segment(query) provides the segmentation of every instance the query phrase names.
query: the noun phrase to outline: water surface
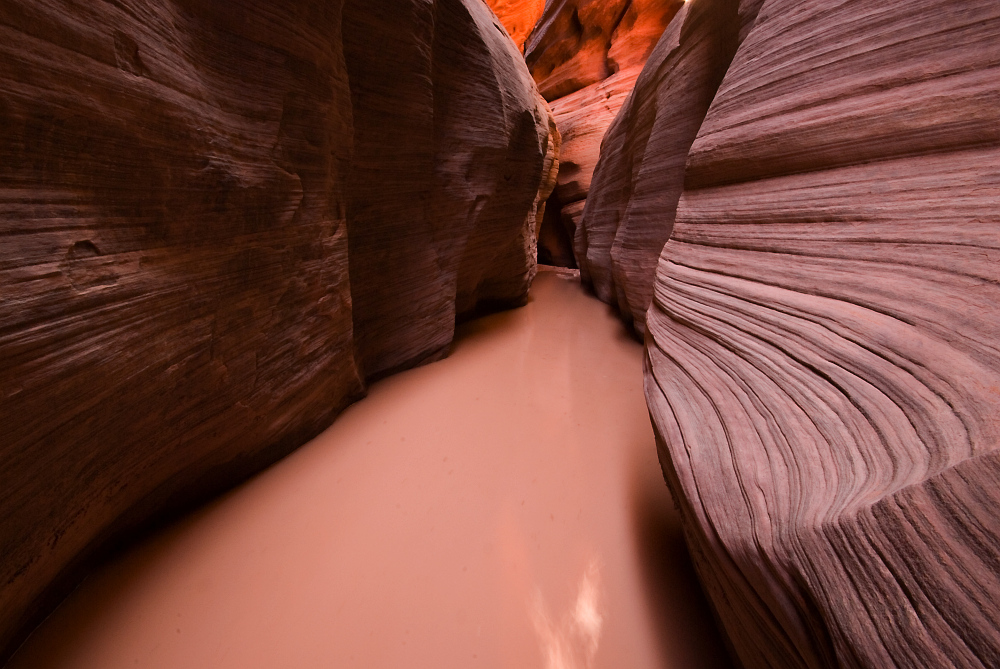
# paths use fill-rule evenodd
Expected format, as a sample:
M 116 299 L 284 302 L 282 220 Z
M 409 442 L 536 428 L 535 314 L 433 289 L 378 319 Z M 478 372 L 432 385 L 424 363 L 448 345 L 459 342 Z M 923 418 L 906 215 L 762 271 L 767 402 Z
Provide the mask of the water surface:
M 661 475 L 642 391 L 641 346 L 629 338 L 606 306 L 583 293 L 572 277 L 542 272 L 526 307 L 464 325 L 449 359 L 381 381 L 324 434 L 256 478 L 127 552 L 92 575 L 34 635 L 9 665 L 10 669 L 204 668 L 209 669 L 450 668 L 571 669 L 729 666 L 684 548 L 679 525 Z

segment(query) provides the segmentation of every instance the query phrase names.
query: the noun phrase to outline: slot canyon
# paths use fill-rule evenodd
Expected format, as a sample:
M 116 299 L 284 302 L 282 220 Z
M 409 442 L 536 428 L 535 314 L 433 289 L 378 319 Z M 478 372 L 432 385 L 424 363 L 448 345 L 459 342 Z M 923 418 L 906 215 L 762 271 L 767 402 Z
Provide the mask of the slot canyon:
M 980 0 L 4 0 L 0 7 L 0 667 L 19 669 L 170 667 L 825 668 L 1000 667 L 1000 309 L 1000 3 Z

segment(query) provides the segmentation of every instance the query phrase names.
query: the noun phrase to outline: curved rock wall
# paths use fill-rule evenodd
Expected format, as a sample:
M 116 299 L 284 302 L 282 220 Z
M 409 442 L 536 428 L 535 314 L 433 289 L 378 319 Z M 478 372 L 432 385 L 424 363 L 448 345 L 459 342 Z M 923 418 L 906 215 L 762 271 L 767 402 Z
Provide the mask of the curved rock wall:
M 546 218 L 539 233 L 539 257 L 542 262 L 575 267 L 573 240 L 600 153 L 601 140 L 631 91 L 642 68 L 666 27 L 682 5 L 682 0 L 556 0 L 547 4 L 525 45 L 526 61 L 543 94 L 550 102 L 562 140 L 558 178 L 554 194 L 548 205 Z M 515 3 L 502 0 L 487 0 L 515 36 L 518 18 L 535 6 L 530 0 Z M 519 13 L 512 12 L 515 6 L 521 8 Z
M 668 25 L 683 5 L 682 0 L 617 0 L 610 2 L 599 0 L 564 0 L 549 3 L 542 18 L 526 44 L 526 59 L 543 95 L 549 100 L 562 137 L 561 164 L 554 196 L 550 202 L 552 227 L 559 235 L 559 244 L 544 248 L 541 258 L 576 267 L 579 262 L 573 243 L 600 154 L 602 139 L 631 92 L 643 67 Z M 540 239 L 547 238 L 544 226 Z
M 525 44 L 525 58 L 543 96 L 550 102 L 605 80 L 621 71 L 641 69 L 667 24 L 682 5 L 682 1 L 639 0 L 553 0 L 548 2 L 537 24 Z
M 591 285 L 600 299 L 616 306 L 624 319 L 641 335 L 645 332 L 645 313 L 651 300 L 654 275 L 660 251 L 670 236 L 677 204 L 683 189 L 687 155 L 742 37 L 755 18 L 762 0 L 702 0 L 686 3 L 658 42 L 632 94 L 603 139 L 601 155 L 581 222 L 575 229 L 574 245 L 583 281 Z
M 768 0 L 732 64 L 690 151 L 672 237 L 661 253 L 647 326 L 647 396 L 667 477 L 685 516 L 688 538 L 700 575 L 746 667 L 1000 667 L 1000 492 L 1000 271 L 1000 7 L 995 2 Z
M 0 5 L 0 362 L 0 653 L 3 658 L 110 542 L 162 513 L 204 498 L 280 457 L 324 429 L 344 406 L 364 392 L 364 379 L 440 355 L 451 339 L 456 317 L 481 305 L 523 302 L 534 270 L 533 235 L 554 162 L 547 113 L 516 50 L 478 0 L 356 2 L 289 0 L 280 6 L 260 1 L 133 0 L 100 4 L 61 0 L 11 0 Z M 414 19 L 385 21 L 390 9 Z M 464 144 L 451 133 L 469 127 Z
M 373 11 L 369 0 L 346 0 L 344 12 L 345 51 L 353 101 L 355 150 L 349 178 L 348 235 L 354 325 L 359 364 L 369 380 L 446 354 L 457 319 L 482 305 L 512 306 L 524 302 L 535 269 L 535 219 L 540 177 L 553 158 L 548 146 L 549 114 L 515 48 L 482 2 L 383 0 L 381 11 Z
M 486 2 L 498 17 L 519 50 L 523 51 L 524 45 L 542 15 L 546 4 L 545 0 L 486 0 Z

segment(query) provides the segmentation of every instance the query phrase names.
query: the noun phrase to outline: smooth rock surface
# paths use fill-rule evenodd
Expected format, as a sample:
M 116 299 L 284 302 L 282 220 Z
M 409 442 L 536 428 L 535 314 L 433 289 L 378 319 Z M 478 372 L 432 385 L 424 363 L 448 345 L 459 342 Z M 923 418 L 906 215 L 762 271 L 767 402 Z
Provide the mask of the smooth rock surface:
M 584 279 L 602 300 L 617 307 L 625 321 L 642 337 L 645 330 L 645 314 L 651 300 L 656 267 L 662 247 L 670 237 L 677 204 L 684 186 L 687 155 L 742 37 L 755 18 L 762 0 L 702 0 L 686 3 L 662 36 L 635 85 L 635 91 L 624 104 L 604 138 L 586 206 L 574 227 L 574 251 Z
M 552 102 L 552 111 L 563 140 L 560 155 L 560 169 L 549 207 L 556 213 L 567 242 L 562 252 L 576 260 L 573 241 L 580 222 L 595 170 L 599 160 L 603 138 L 633 89 L 642 68 L 635 68 L 616 74 L 603 81 Z
M 644 64 L 671 20 L 683 4 L 679 1 L 643 0 L 557 0 L 548 4 L 542 17 L 526 45 L 526 60 L 543 94 L 550 102 L 562 139 L 558 180 L 549 208 L 558 214 L 551 217 L 549 225 L 561 224 L 561 229 L 541 233 L 544 257 L 555 260 L 574 256 L 572 242 L 600 153 L 602 139 L 634 86 Z
M 467 324 L 450 358 L 382 381 L 320 437 L 225 497 L 152 538 L 95 574 L 39 629 L 7 669 L 99 669 L 205 667 L 228 669 L 341 667 L 439 669 L 473 667 L 561 669 L 710 669 L 730 666 L 685 550 L 679 524 L 659 470 L 641 382 L 642 350 L 606 306 L 583 293 L 576 278 L 540 272 L 527 307 Z
M 82 569 L 112 542 L 159 514 L 188 505 L 240 480 L 313 437 L 364 390 L 364 379 L 440 355 L 452 338 L 456 315 L 485 306 L 523 302 L 534 270 L 534 228 L 554 175 L 550 120 L 517 51 L 479 0 L 355 2 L 315 1 L 130 0 L 116 3 L 10 0 L 0 5 L 0 421 L 0 654 L 3 658 L 79 577 Z M 383 23 L 389 7 L 415 19 Z M 410 223 L 413 229 L 400 253 L 397 235 Z M 391 81 L 382 78 L 381 59 L 391 59 Z M 406 306 L 386 315 L 384 305 Z
M 450 343 L 456 319 L 482 306 L 513 306 L 523 303 L 534 272 L 537 211 L 551 192 L 556 148 L 550 138 L 551 117 L 516 50 L 482 1 L 440 0 L 434 3 L 411 0 L 386 0 L 377 12 L 367 0 L 347 0 L 344 11 L 345 53 L 354 103 L 354 158 L 349 180 L 348 237 L 357 359 L 365 377 L 371 379 L 442 356 Z
M 697 567 L 744 665 L 754 667 L 1000 667 L 1000 454 L 1000 271 L 1000 7 L 994 2 L 768 0 L 727 74 L 692 149 L 672 237 L 662 251 L 648 323 L 646 390 L 670 484 L 680 502 Z
M 523 51 L 524 44 L 542 15 L 546 4 L 545 0 L 486 0 L 486 4 L 492 9 L 519 49 Z

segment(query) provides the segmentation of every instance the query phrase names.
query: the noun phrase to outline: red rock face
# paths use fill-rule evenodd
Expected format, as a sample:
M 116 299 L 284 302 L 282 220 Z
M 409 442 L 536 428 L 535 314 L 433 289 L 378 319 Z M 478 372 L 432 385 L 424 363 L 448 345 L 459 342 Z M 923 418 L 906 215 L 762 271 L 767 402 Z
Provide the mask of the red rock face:
M 583 280 L 591 285 L 600 299 L 615 306 L 641 337 L 645 330 L 645 314 L 652 296 L 654 274 L 660 251 L 670 236 L 677 204 L 683 190 L 687 155 L 740 41 L 756 15 L 761 0 L 738 4 L 730 0 L 701 0 L 685 4 L 663 35 L 635 86 L 635 93 L 627 101 L 606 134 L 581 223 L 574 227 L 574 245 Z
M 576 265 L 572 243 L 599 156 L 602 138 L 631 91 L 644 64 L 668 24 L 682 5 L 680 1 L 625 0 L 605 1 L 560 0 L 549 4 L 526 45 L 526 59 L 543 95 L 550 101 L 563 142 L 560 154 L 560 169 L 554 196 L 549 202 L 551 231 L 543 227 L 540 236 L 541 258 L 562 264 Z
M 473 1 L 389 2 L 407 21 L 370 3 L 290 1 L 277 13 L 272 3 L 145 0 L 103 4 L 16 0 L 0 5 L 0 212 L 0 426 L 0 656 L 8 653 L 110 539 L 231 484 L 313 437 L 364 390 L 364 379 L 439 356 L 451 338 L 456 317 L 484 305 L 522 302 L 534 271 L 534 232 L 554 162 L 549 117 L 519 56 L 486 8 Z
M 1000 665 L 1000 592 L 998 503 L 1000 424 L 1000 279 L 996 261 L 1000 238 L 1000 8 L 995 2 L 824 2 L 809 0 L 768 0 L 737 54 L 691 149 L 672 236 L 660 256 L 648 319 L 646 391 L 669 481 L 686 518 L 689 541 L 703 581 L 746 667 L 987 667 Z
M 519 50 L 523 50 L 524 43 L 532 32 L 536 24 L 541 17 L 545 7 L 545 0 L 486 0 L 486 4 L 490 6 L 517 46 Z
M 525 45 L 526 60 L 543 96 L 550 102 L 602 81 L 621 71 L 642 67 L 666 27 L 683 2 L 663 2 L 659 0 L 555 0 L 548 3 L 540 20 Z
M 540 175 L 548 173 L 554 157 L 548 145 L 549 115 L 515 49 L 482 2 L 386 0 L 384 10 L 375 12 L 367 0 L 348 0 L 345 5 L 345 50 L 354 106 L 354 159 L 349 179 L 348 232 L 354 325 L 359 365 L 368 379 L 444 356 L 453 336 L 455 320 L 482 306 L 511 306 L 523 303 L 534 272 L 536 214 Z M 372 49 L 372 42 L 389 44 L 392 48 Z M 552 183 L 546 183 L 541 197 L 547 197 Z M 401 16 L 409 31 L 400 31 Z

